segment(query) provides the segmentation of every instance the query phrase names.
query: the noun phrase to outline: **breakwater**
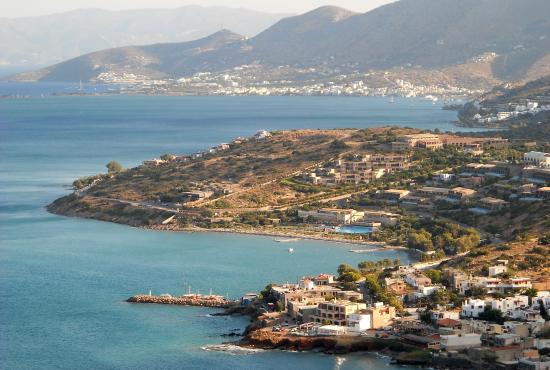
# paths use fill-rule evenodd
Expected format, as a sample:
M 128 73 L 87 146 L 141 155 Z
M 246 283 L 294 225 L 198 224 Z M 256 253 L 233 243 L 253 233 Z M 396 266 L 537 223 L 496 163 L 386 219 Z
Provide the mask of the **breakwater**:
M 150 295 L 136 295 L 129 298 L 125 301 L 132 303 L 164 304 L 175 305 L 204 307 L 221 308 L 226 309 L 237 304 L 238 302 L 226 299 L 222 296 L 214 295 L 209 295 L 189 294 L 181 296 L 172 296 L 167 294 L 158 296 Z

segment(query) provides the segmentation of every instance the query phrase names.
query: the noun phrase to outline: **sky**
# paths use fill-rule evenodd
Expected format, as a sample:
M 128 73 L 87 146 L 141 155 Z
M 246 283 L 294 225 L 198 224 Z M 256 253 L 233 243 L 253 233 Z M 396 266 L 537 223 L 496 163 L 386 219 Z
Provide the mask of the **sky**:
M 188 5 L 217 6 L 222 6 L 253 9 L 268 12 L 302 13 L 324 5 L 335 5 L 359 12 L 365 12 L 394 0 L 292 0 L 0 0 L 0 17 L 6 17 L 11 18 L 44 15 L 82 8 L 97 8 L 115 10 L 145 8 L 171 8 Z

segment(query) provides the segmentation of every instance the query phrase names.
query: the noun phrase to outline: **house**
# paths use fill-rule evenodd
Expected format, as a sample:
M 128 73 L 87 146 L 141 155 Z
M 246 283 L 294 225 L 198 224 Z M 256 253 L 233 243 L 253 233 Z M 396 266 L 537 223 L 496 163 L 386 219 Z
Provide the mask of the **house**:
M 501 199 L 490 197 L 485 197 L 479 200 L 479 204 L 484 208 L 489 210 L 492 212 L 497 211 L 507 206 L 508 204 L 509 203 Z
M 258 294 L 254 293 L 248 293 L 241 297 L 241 304 L 245 306 L 248 306 L 254 303 L 258 297 Z
M 476 188 L 482 185 L 485 181 L 484 177 L 480 176 L 469 176 L 467 177 L 461 177 L 458 179 L 458 183 L 463 187 L 470 188 Z
M 514 334 L 504 333 L 503 334 L 499 334 L 494 336 L 493 342 L 495 346 L 509 346 L 517 344 L 519 344 L 522 342 L 522 338 L 519 336 Z
M 501 311 L 504 315 L 509 317 L 516 318 L 513 312 L 528 307 L 529 303 L 529 297 L 520 295 L 517 295 L 513 297 L 508 297 L 500 299 L 493 299 L 490 303 L 492 309 L 497 309 Z
M 472 197 L 476 195 L 477 192 L 475 190 L 461 187 L 455 187 L 449 191 L 449 198 L 455 199 L 461 201 Z
M 445 328 L 455 330 L 461 329 L 462 327 L 462 323 L 460 320 L 448 318 L 444 318 L 436 320 L 436 325 L 440 328 Z
M 475 318 L 479 317 L 480 313 L 484 312 L 486 304 L 485 300 L 479 299 L 468 299 L 462 304 L 462 308 L 461 313 L 462 317 L 470 317 Z
M 389 189 L 381 192 L 379 195 L 380 198 L 383 199 L 390 201 L 397 202 L 410 193 L 410 191 L 409 190 L 399 189 Z
M 167 161 L 161 159 L 155 158 L 154 159 L 148 160 L 143 161 L 143 165 L 148 167 L 157 166 L 167 163 Z
M 213 195 L 213 192 L 207 191 L 190 191 L 188 192 L 184 192 L 180 194 L 184 197 L 189 201 L 196 201 L 209 198 Z
M 427 286 L 431 285 L 431 279 L 426 276 L 419 273 L 415 273 L 413 274 L 409 274 L 405 275 L 404 280 L 410 285 L 414 287 L 420 287 Z
M 538 152 L 534 151 L 530 151 L 530 152 L 525 153 L 523 158 L 523 162 L 527 165 L 533 166 L 541 168 L 550 168 L 550 153 Z
M 255 139 L 264 139 L 272 136 L 271 133 L 265 130 L 259 130 L 254 136 Z
M 394 320 L 396 316 L 396 311 L 394 306 L 385 305 L 381 302 L 377 302 L 372 306 L 362 310 L 361 313 L 370 315 L 371 319 L 371 328 L 376 329 L 384 328 L 390 324 Z
M 454 320 L 454 321 L 459 320 L 460 316 L 460 311 L 456 310 L 431 310 L 430 312 L 430 316 L 433 322 L 434 321 L 438 321 L 443 319 L 447 319 Z
M 368 313 L 353 313 L 348 316 L 348 331 L 352 333 L 361 333 L 372 328 L 372 316 Z
M 349 315 L 365 309 L 367 307 L 365 303 L 359 303 L 343 300 L 334 300 L 318 304 L 315 314 L 311 316 L 312 321 L 319 323 L 327 323 L 331 325 L 343 326 L 347 326 L 347 322 Z
M 442 285 L 436 284 L 438 285 L 433 285 L 429 284 L 431 285 L 421 285 L 417 287 L 417 290 L 410 295 L 412 299 L 417 299 L 429 296 L 430 295 L 434 292 L 439 290 L 443 290 L 445 289 Z
M 402 278 L 385 278 L 385 287 L 389 290 L 395 293 L 400 296 L 406 294 L 409 289 L 408 285 L 405 282 Z
M 307 322 L 311 321 L 311 316 L 315 314 L 318 304 L 324 301 L 324 298 L 320 297 L 315 298 L 311 298 L 304 302 L 298 301 L 289 301 L 287 305 L 287 312 L 290 317 L 295 319 L 301 322 Z
M 314 278 L 314 281 L 315 285 L 319 286 L 326 285 L 330 285 L 334 283 L 335 281 L 335 277 L 334 275 L 326 274 L 321 274 Z
M 490 266 L 488 269 L 489 273 L 489 277 L 492 277 L 498 275 L 507 271 L 507 266 L 503 265 L 499 265 L 495 266 Z
M 465 349 L 473 347 L 481 347 L 481 335 L 474 333 L 467 333 L 464 334 L 441 335 L 440 340 L 441 349 L 446 351 L 459 350 Z
M 441 198 L 446 197 L 449 195 L 450 189 L 446 188 L 428 187 L 423 187 L 417 190 L 418 195 L 419 194 L 434 198 Z
M 442 173 L 438 174 L 434 174 L 432 177 L 433 182 L 434 181 L 441 182 L 448 182 L 452 181 L 455 177 L 455 175 L 454 174 L 446 173 Z

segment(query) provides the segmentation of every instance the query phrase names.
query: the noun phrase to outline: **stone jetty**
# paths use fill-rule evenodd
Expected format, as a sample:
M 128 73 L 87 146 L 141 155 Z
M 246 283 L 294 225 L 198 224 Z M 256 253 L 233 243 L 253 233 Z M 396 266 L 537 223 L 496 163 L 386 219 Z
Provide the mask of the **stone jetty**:
M 136 295 L 129 298 L 125 301 L 132 303 L 166 304 L 174 305 L 193 306 L 218 308 L 222 308 L 226 309 L 238 303 L 227 299 L 222 296 L 214 295 L 209 295 L 189 294 L 181 296 L 172 296 L 168 294 L 164 294 L 159 296 L 149 295 Z

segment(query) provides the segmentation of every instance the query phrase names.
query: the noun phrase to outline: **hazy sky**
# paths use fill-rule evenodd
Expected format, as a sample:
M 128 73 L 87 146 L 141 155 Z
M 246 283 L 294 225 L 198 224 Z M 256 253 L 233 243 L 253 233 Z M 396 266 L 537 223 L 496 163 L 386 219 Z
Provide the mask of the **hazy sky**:
M 146 8 L 170 8 L 193 4 L 205 6 L 217 6 L 242 7 L 270 12 L 280 12 L 301 13 L 325 5 L 335 5 L 359 12 L 364 12 L 395 0 L 288 0 L 0 0 L 0 17 L 19 17 L 51 14 L 81 8 L 125 9 Z

